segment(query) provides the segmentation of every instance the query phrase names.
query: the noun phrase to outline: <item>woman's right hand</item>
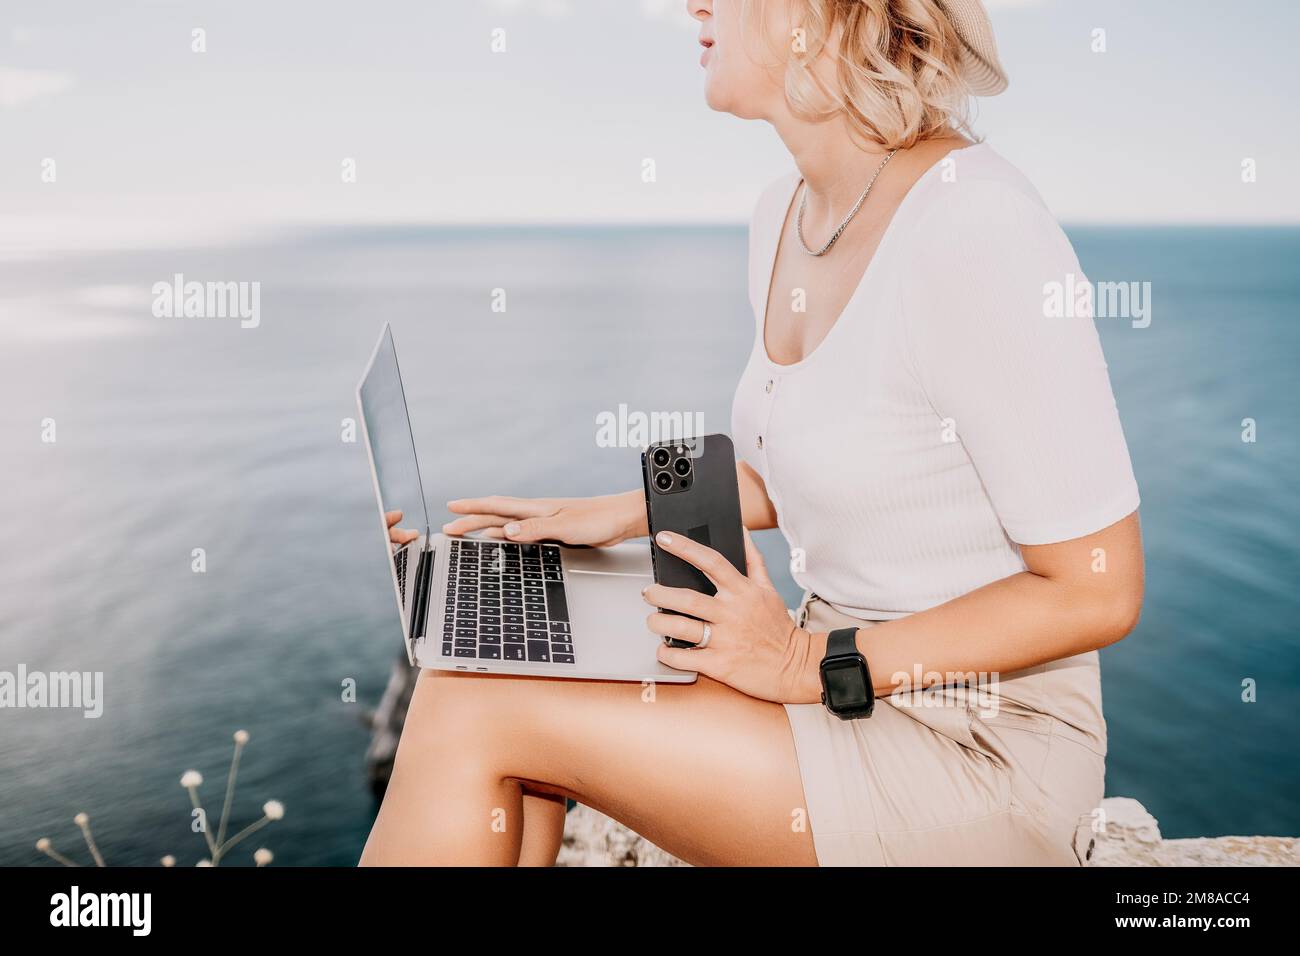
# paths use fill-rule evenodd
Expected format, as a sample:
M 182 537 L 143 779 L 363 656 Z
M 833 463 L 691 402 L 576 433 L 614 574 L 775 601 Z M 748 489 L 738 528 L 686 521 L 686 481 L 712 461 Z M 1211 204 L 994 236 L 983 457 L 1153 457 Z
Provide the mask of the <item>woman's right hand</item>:
M 586 498 L 528 499 L 503 496 L 448 501 L 448 510 L 462 516 L 443 525 L 443 532 L 452 535 L 462 535 L 484 529 L 486 537 L 526 543 L 552 541 L 573 545 L 611 546 L 627 539 L 648 534 L 644 497 L 640 490 L 621 494 Z

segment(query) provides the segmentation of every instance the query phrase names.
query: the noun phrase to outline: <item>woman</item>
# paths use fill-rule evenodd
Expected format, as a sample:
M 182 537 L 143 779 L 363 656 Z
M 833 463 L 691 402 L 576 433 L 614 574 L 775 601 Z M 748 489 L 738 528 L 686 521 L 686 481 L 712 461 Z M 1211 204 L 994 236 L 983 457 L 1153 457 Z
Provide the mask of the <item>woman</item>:
M 994 151 L 963 136 L 962 105 L 968 93 L 993 94 L 1005 86 L 986 16 L 976 0 L 780 0 L 752 7 L 741 0 L 689 0 L 700 31 L 709 106 L 773 124 L 798 167 L 761 196 L 751 224 L 749 288 L 757 327 L 752 355 L 735 397 L 733 426 L 746 527 L 783 529 L 807 594 L 793 622 L 751 544 L 746 578 L 705 547 L 680 537 L 657 542 L 713 577 L 716 597 L 651 585 L 645 602 L 694 616 L 648 614 L 650 631 L 708 646 L 660 649 L 663 662 L 700 672 L 698 684 L 664 687 L 424 672 L 415 691 L 389 790 L 362 859 L 364 863 L 553 864 L 562 837 L 566 796 L 606 813 L 692 864 L 1080 864 L 1103 787 L 1105 742 L 1096 651 L 1133 629 L 1144 590 L 1138 495 L 1092 319 L 1048 317 L 1044 296 L 1079 268 L 1070 246 L 1030 185 Z M 596 499 L 452 501 L 447 533 L 605 545 L 647 533 L 641 490 Z M 820 666 L 834 631 L 834 647 L 862 654 L 877 701 L 870 718 L 840 719 L 823 705 Z

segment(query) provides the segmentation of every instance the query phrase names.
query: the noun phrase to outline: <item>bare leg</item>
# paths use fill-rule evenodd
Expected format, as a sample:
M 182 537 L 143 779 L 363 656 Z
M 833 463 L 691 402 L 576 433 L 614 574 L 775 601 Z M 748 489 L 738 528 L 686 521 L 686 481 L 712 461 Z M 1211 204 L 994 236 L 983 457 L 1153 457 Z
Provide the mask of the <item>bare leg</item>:
M 524 824 L 521 840 L 519 866 L 549 867 L 555 864 L 563 839 L 566 814 L 566 798 L 561 795 L 540 793 L 524 789 L 522 803 Z
M 427 672 L 418 679 L 390 785 L 361 860 L 362 864 L 518 864 L 524 844 L 524 791 L 569 796 L 622 822 L 666 850 L 694 864 L 815 865 L 794 745 L 783 709 L 702 677 L 695 685 L 659 685 L 648 690 L 635 684 Z

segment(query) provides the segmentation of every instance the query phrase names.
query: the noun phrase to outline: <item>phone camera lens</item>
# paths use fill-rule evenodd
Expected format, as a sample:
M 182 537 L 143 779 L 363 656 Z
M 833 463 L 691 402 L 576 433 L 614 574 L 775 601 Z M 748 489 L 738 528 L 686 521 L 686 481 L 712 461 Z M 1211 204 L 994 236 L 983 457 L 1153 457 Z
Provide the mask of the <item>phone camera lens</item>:
M 671 457 L 669 451 L 665 448 L 659 448 L 654 451 L 653 456 L 653 461 L 656 466 L 661 467 L 666 467 Z
M 673 483 L 672 476 L 666 472 L 662 472 L 655 478 L 656 486 L 661 490 L 667 490 L 671 488 Z
M 678 476 L 684 476 L 690 473 L 691 469 L 691 462 L 689 458 L 682 457 L 676 460 L 673 467 Z

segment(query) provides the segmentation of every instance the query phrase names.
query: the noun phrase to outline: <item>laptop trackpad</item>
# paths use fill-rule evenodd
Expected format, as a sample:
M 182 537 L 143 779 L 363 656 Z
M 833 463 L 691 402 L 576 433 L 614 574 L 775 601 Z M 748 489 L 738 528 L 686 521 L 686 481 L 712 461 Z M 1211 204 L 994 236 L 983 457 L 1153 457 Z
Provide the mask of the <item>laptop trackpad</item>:
M 566 570 L 591 573 L 635 575 L 654 580 L 649 544 L 642 542 L 625 542 L 610 548 L 564 548 L 564 565 Z M 646 582 L 642 582 L 637 588 L 644 587 Z
M 565 550 L 564 559 L 568 582 L 567 591 L 580 670 L 620 676 L 639 675 L 681 678 L 683 672 L 668 668 L 657 660 L 656 651 L 662 640 L 646 628 L 646 618 L 653 610 L 641 596 L 641 589 L 653 581 L 648 544 L 625 544 L 613 548 Z

